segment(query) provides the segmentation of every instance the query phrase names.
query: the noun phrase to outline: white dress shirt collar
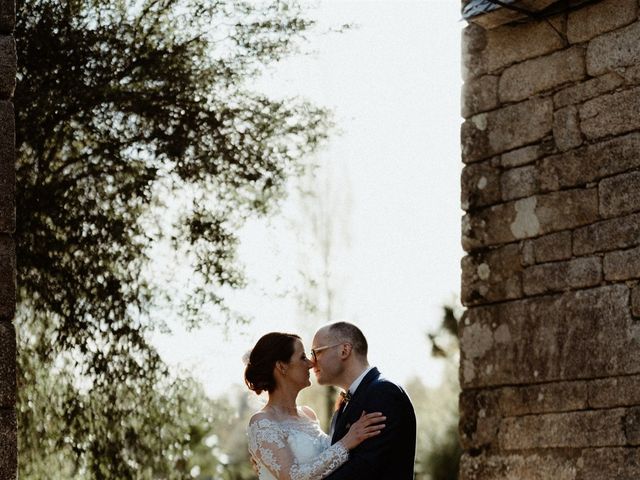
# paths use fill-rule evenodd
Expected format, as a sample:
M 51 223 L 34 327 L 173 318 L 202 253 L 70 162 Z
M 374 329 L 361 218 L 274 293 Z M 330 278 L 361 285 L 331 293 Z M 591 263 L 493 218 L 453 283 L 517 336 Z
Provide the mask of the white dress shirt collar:
M 355 393 L 358 387 L 366 375 L 373 367 L 368 367 L 358 376 L 350 386 L 348 390 L 348 392 L 352 395 Z

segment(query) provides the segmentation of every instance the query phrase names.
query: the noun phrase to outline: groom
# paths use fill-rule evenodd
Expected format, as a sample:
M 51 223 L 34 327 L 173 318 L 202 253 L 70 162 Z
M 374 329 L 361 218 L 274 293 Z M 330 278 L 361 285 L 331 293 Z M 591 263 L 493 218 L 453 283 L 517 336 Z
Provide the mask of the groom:
M 349 461 L 328 476 L 327 480 L 349 479 L 410 480 L 414 479 L 414 464 L 416 441 L 416 420 L 412 404 L 402 388 L 383 377 L 377 368 L 369 366 L 367 358 L 367 341 L 358 327 L 346 322 L 338 322 L 319 328 L 312 341 L 312 354 L 313 368 L 319 384 L 336 386 L 343 389 L 342 400 L 332 420 L 332 444 L 343 437 L 362 412 L 381 412 L 387 417 L 386 426 L 378 436 L 368 439 L 351 451 Z

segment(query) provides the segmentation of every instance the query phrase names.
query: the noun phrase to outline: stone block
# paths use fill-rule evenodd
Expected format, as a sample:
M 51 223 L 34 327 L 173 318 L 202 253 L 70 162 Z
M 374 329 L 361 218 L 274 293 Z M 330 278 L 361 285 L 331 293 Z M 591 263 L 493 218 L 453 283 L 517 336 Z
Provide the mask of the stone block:
M 526 217 L 533 211 L 540 226 L 538 234 L 544 234 L 575 227 L 594 222 L 597 218 L 596 197 L 596 188 L 582 189 L 566 190 L 529 198 L 536 198 L 536 205 L 532 210 L 528 204 L 534 203 L 527 199 L 516 201 L 514 206 L 517 214 L 511 229 L 517 235 L 528 232 L 528 227 L 523 226 L 531 221 Z
M 521 280 L 522 264 L 519 244 L 510 244 L 496 249 L 467 256 L 462 259 L 462 284 L 461 297 L 464 305 L 474 305 L 522 297 L 522 287 Z
M 640 405 L 640 375 L 630 375 L 603 379 L 568 381 L 519 386 L 511 386 L 495 389 L 467 390 L 464 395 L 484 395 L 482 405 L 475 408 L 488 413 L 493 416 L 511 417 L 535 414 L 567 412 L 580 410 L 605 409 L 634 406 Z M 480 405 L 478 401 L 474 405 Z M 491 392 L 490 397 L 487 392 Z
M 545 413 L 549 413 L 580 410 L 586 409 L 588 405 L 588 381 L 575 381 L 573 382 L 559 382 L 536 385 L 501 388 L 497 391 L 499 410 L 502 416 L 509 417 Z
M 605 95 L 588 101 L 579 108 L 580 126 L 582 133 L 589 139 L 597 139 L 605 136 L 616 135 L 640 129 L 640 88 L 636 87 L 632 89 Z
M 15 248 L 14 243 L 10 235 L 0 234 L 0 320 L 5 319 L 12 319 L 15 313 L 16 291 L 16 271 Z
M 17 426 L 15 413 L 13 409 L 2 409 L 0 412 L 0 477 L 4 480 L 17 480 Z
M 535 260 L 534 252 L 533 248 L 533 244 L 531 240 L 526 240 L 522 242 L 521 253 L 522 251 L 522 262 L 523 266 L 530 266 L 536 263 Z
M 598 201 L 596 188 L 568 190 L 530 197 L 490 207 L 465 215 L 462 222 L 462 244 L 466 252 L 489 246 L 535 237 L 545 234 L 577 227 L 595 222 L 598 218 Z
M 630 25 L 621 29 L 608 33 L 602 35 L 590 41 L 587 48 L 586 61 L 587 71 L 590 76 L 597 76 L 607 72 L 612 71 L 618 68 L 640 63 L 640 51 L 637 47 L 640 42 L 640 22 L 635 22 Z M 600 22 L 601 18 L 593 18 L 592 22 Z
M 620 216 L 640 210 L 640 171 L 633 171 L 604 179 L 600 182 L 598 187 L 600 200 L 600 214 L 604 217 Z
M 484 74 L 496 72 L 511 64 L 548 54 L 555 51 L 560 50 L 564 47 L 562 40 L 545 22 L 532 22 L 519 25 L 513 25 L 505 26 L 486 31 L 481 42 L 479 39 L 480 35 L 474 30 L 470 35 L 474 40 L 466 40 L 476 48 L 473 54 L 467 54 L 471 51 L 463 48 L 463 69 L 467 77 L 476 77 Z M 561 19 L 550 19 L 556 26 L 560 26 Z M 479 48 L 481 44 L 484 48 Z
M 0 323 L 0 409 L 14 408 L 16 400 L 16 339 L 13 325 L 10 322 L 4 321 Z
M 636 375 L 593 380 L 588 382 L 588 406 L 591 408 L 607 408 L 640 405 L 640 376 Z
M 500 177 L 500 188 L 503 201 L 507 201 L 525 197 L 529 197 L 539 192 L 538 170 L 535 166 L 529 165 L 523 167 L 506 170 Z
M 502 154 L 501 159 L 501 165 L 506 168 L 512 168 L 530 164 L 547 153 L 545 147 L 542 145 L 533 145 L 521 148 Z
M 580 103 L 600 95 L 611 91 L 621 86 L 625 83 L 625 79 L 619 74 L 615 72 L 611 72 L 601 76 L 573 85 L 562 90 L 555 94 L 553 98 L 556 108 L 561 108 L 566 106 Z
M 7 101 L 0 101 L 0 232 L 13 232 L 15 229 L 15 123 L 13 105 Z
M 546 263 L 529 267 L 524 270 L 522 283 L 523 285 L 523 290 L 526 295 L 535 295 L 572 289 L 590 287 L 600 284 L 602 280 L 602 266 L 600 257 L 585 257 L 567 261 Z
M 640 478 L 640 450 L 632 447 L 625 448 L 598 448 L 585 450 L 582 454 L 580 467 L 578 473 L 577 479 L 582 480 L 592 479 L 597 480 L 613 479 L 620 480 L 632 480 Z
M 462 57 L 462 76 L 465 82 L 482 74 L 485 68 L 481 60 L 481 53 L 487 46 L 487 34 L 486 30 L 479 26 L 474 24 L 470 24 L 462 30 L 462 39 L 461 43 Z
M 461 205 L 464 210 L 471 210 L 500 202 L 501 198 L 499 176 L 499 169 L 490 161 L 468 165 L 463 168 L 461 178 Z
M 618 409 L 555 413 L 505 418 L 501 423 L 498 436 L 499 445 L 502 450 L 522 450 L 556 448 L 574 448 L 616 446 L 622 446 L 627 444 L 627 437 L 623 423 L 627 417 L 627 409 Z
M 462 454 L 459 480 L 613 480 L 635 480 L 640 477 L 640 449 L 633 447 L 605 447 L 603 448 L 529 450 L 518 452 L 513 451 L 501 452 L 483 452 L 479 454 Z
M 627 445 L 633 445 L 635 446 L 640 445 L 640 407 L 635 406 L 627 409 L 623 418 L 623 427 Z
M 533 240 L 528 241 L 532 246 L 534 260 L 533 263 L 543 263 L 570 259 L 572 256 L 572 235 L 570 231 L 564 231 L 556 233 L 550 234 Z
M 604 275 L 606 280 L 617 281 L 640 278 L 640 247 L 636 247 L 631 249 L 606 253 L 603 262 Z
M 585 255 L 600 252 L 631 247 L 640 244 L 640 214 L 633 214 L 631 215 L 598 222 L 588 226 L 577 229 L 573 232 L 573 253 L 576 255 Z
M 579 479 L 576 476 L 576 464 L 578 460 L 579 450 L 571 452 L 547 450 L 535 452 L 484 452 L 479 455 L 463 454 L 460 463 L 460 471 L 459 480 L 587 480 L 587 477 Z M 590 479 L 604 480 L 615 477 L 588 477 Z
M 505 69 L 500 78 L 498 90 L 500 102 L 514 102 L 526 99 L 534 95 L 557 87 L 570 82 L 575 82 L 583 79 L 586 73 L 584 55 L 584 49 L 579 46 L 519 63 Z
M 485 29 L 470 22 L 462 31 L 462 50 L 464 53 L 477 54 L 483 51 L 487 46 L 487 33 Z
M 640 286 L 636 285 L 632 290 L 631 301 L 632 311 L 632 315 L 635 317 L 640 317 Z M 640 404 L 640 399 L 638 403 Z
M 569 13 L 567 24 L 567 37 L 570 43 L 578 43 L 590 40 L 595 37 L 602 34 L 619 28 L 628 25 L 636 20 L 638 11 L 637 0 L 604 0 L 604 1 L 587 6 Z
M 512 203 L 494 206 L 474 213 L 467 213 L 462 220 L 462 246 L 465 251 L 470 252 L 489 246 L 514 242 L 518 239 L 509 226 L 515 222 L 516 216 L 522 209 L 530 212 L 531 219 L 524 227 L 520 225 L 524 222 L 520 221 L 517 233 L 523 237 L 527 236 L 534 236 L 538 234 L 540 227 L 534 212 L 535 201 L 531 207 L 528 203 L 523 206 L 519 205 L 516 211 L 516 204 Z M 525 226 L 527 230 L 522 231 Z
M 491 112 L 478 114 L 466 120 L 462 126 L 462 154 L 464 163 L 468 163 L 488 158 L 501 153 L 536 142 L 540 140 L 552 131 L 553 111 L 552 100 L 548 98 L 543 99 L 537 98 L 531 100 L 508 106 Z
M 475 79 L 471 79 L 465 82 L 463 86 L 461 115 L 466 118 L 478 113 L 494 109 L 499 106 L 498 97 L 498 76 L 487 75 Z
M 480 449 L 485 448 L 491 445 L 495 439 L 502 416 L 498 410 L 498 405 L 495 393 L 491 390 L 471 390 L 461 392 L 459 399 L 459 409 L 460 413 L 459 428 L 460 442 L 464 449 Z
M 460 464 L 460 480 L 613 480 L 635 480 L 640 477 L 640 449 L 633 447 L 618 448 L 614 447 L 599 448 L 571 449 L 528 450 L 520 452 L 509 451 L 505 452 L 485 452 L 478 455 L 463 454 Z
M 7 98 L 12 96 L 15 89 L 16 83 L 17 60 L 16 53 L 16 46 L 14 38 L 11 36 L 4 36 L 0 35 L 0 98 Z
M 640 81 L 640 65 L 633 65 L 626 67 L 622 67 L 616 70 L 614 73 L 623 78 L 627 85 L 637 85 Z
M 554 114 L 553 127 L 553 133 L 555 142 L 558 149 L 562 152 L 575 148 L 581 145 L 583 141 L 580 130 L 577 107 L 570 106 L 556 111 Z
M 640 134 L 635 132 L 614 139 L 589 145 L 563 154 L 546 157 L 540 163 L 539 169 L 540 173 L 540 186 L 543 191 L 553 191 L 558 189 L 585 185 L 605 177 L 640 167 Z
M 15 0 L 0 0 L 0 33 L 6 34 L 14 31 L 15 25 Z
M 640 327 L 630 315 L 628 286 L 618 284 L 600 287 L 501 303 L 488 306 L 471 307 L 466 311 L 460 326 L 461 353 L 460 380 L 463 389 L 587 379 L 640 373 Z

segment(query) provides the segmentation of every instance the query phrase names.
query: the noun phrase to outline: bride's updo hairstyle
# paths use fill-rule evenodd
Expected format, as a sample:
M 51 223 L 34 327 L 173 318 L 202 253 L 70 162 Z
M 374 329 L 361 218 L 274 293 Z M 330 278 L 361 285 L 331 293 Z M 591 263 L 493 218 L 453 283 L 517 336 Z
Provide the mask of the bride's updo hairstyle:
M 245 370 L 245 382 L 250 390 L 254 391 L 258 395 L 264 391 L 273 392 L 276 386 L 273 372 L 277 361 L 289 363 L 295 348 L 295 341 L 301 338 L 294 334 L 274 332 L 267 334 L 260 338 L 252 350 L 249 356 L 249 360 Z

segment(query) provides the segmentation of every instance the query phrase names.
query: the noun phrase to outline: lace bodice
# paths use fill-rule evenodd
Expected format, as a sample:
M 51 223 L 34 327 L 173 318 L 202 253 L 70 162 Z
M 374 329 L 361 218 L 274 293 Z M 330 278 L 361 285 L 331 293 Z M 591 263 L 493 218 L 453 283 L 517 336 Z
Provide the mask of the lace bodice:
M 348 451 L 340 441 L 331 446 L 330 439 L 321 429 L 318 422 L 304 417 L 281 421 L 276 421 L 266 418 L 254 418 L 248 427 L 249 451 L 258 464 L 260 480 L 319 480 L 324 478 L 348 460 Z

